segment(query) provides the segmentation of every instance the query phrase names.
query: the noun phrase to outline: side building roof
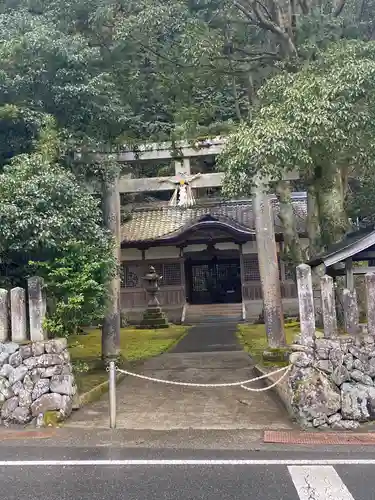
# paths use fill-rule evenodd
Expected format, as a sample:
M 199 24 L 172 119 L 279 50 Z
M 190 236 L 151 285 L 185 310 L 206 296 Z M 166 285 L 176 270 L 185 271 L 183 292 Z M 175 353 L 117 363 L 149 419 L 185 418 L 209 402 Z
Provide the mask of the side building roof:
M 307 263 L 308 264 L 313 267 L 323 264 L 327 267 L 333 266 L 333 265 L 352 257 L 358 256 L 366 250 L 375 245 L 375 232 L 374 225 L 370 227 L 366 227 L 359 230 L 350 232 L 339 242 L 329 247 L 325 252 L 310 259 Z

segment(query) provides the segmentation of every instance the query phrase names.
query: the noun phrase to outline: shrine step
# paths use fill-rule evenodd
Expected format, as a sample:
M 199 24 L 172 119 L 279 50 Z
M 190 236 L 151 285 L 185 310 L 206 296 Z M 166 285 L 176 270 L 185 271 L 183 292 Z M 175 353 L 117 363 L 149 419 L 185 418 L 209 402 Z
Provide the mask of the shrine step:
M 242 303 L 236 303 L 234 304 L 188 304 L 186 309 L 185 320 L 185 324 L 198 324 L 202 323 L 223 321 L 234 322 L 242 321 Z

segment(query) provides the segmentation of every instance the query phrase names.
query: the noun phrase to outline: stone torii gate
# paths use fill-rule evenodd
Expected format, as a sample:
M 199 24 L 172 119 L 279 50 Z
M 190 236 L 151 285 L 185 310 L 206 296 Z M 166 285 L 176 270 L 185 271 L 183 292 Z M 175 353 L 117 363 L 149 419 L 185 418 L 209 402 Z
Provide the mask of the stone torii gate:
M 220 172 L 199 174 L 195 176 L 191 176 L 190 160 L 195 157 L 215 156 L 221 153 L 225 144 L 225 138 L 220 138 L 201 141 L 193 144 L 186 142 L 180 142 L 174 145 L 170 142 L 159 144 L 155 143 L 147 144 L 135 150 L 127 149 L 117 154 L 117 162 L 122 163 L 134 163 L 175 159 L 175 175 L 171 177 L 142 178 L 134 179 L 127 176 L 119 177 L 104 193 L 105 218 L 108 226 L 116 240 L 116 259 L 120 260 L 120 204 L 119 199 L 121 193 L 129 194 L 133 193 L 163 191 L 171 190 L 171 184 L 178 185 L 183 178 L 192 182 L 191 188 L 202 188 L 219 187 L 223 184 L 224 173 Z M 270 347 L 279 347 L 285 340 L 276 240 L 275 239 L 273 214 L 269 196 L 266 191 L 266 183 L 264 179 L 259 179 L 253 193 L 253 199 L 259 266 L 264 302 L 264 314 L 267 336 Z M 120 318 L 120 281 L 118 275 L 113 280 L 111 288 L 113 300 L 109 308 L 103 328 L 108 329 L 116 344 L 119 338 Z M 284 180 L 298 179 L 298 173 L 290 172 Z M 113 344 L 112 349 L 114 353 L 117 348 Z

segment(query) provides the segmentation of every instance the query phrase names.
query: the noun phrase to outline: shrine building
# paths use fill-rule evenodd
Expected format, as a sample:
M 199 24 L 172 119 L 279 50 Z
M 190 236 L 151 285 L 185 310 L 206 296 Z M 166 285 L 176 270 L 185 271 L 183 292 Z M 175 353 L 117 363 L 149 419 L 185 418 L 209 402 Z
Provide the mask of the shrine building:
M 235 320 L 255 320 L 262 312 L 262 288 L 259 268 L 253 203 L 251 199 L 225 200 L 221 196 L 222 173 L 214 170 L 214 160 L 224 144 L 221 138 L 192 146 L 185 144 L 180 147 L 181 156 L 176 160 L 169 145 L 153 145 L 138 152 L 128 151 L 119 154 L 119 160 L 131 166 L 128 175 L 121 178 L 120 187 L 124 217 L 121 227 L 121 309 L 131 323 L 138 323 L 147 303 L 147 295 L 143 287 L 142 278 L 151 264 L 162 277 L 160 285 L 159 299 L 170 321 L 187 323 L 219 316 Z M 278 254 L 279 276 L 284 313 L 298 314 L 297 289 L 289 269 L 280 258 L 283 242 L 283 236 L 278 204 L 276 197 L 270 196 L 275 236 Z M 305 236 L 306 204 L 306 193 L 294 192 L 293 197 L 293 206 L 301 238 Z M 152 166 L 149 171 L 164 173 L 158 177 L 142 177 L 142 168 L 144 164 Z M 168 177 L 164 175 L 165 171 L 172 174 Z

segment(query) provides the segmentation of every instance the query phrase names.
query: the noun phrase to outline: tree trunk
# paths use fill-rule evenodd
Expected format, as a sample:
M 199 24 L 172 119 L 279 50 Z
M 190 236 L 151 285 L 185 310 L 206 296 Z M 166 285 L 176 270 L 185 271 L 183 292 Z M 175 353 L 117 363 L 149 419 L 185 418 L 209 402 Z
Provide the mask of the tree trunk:
M 109 229 L 113 237 L 113 245 L 114 258 L 116 262 L 116 271 L 109 284 L 109 295 L 107 311 L 103 322 L 102 331 L 102 358 L 105 360 L 112 358 L 118 357 L 120 350 L 120 278 L 119 274 L 120 254 L 120 200 L 118 186 L 118 175 L 115 178 L 104 182 L 103 187 L 103 214 L 105 226 Z
M 341 169 L 337 168 L 333 173 L 331 178 L 323 178 L 319 184 L 318 199 L 320 220 L 322 231 L 322 243 L 326 246 L 340 241 L 348 229 L 349 225 L 344 206 L 345 199 L 342 174 Z
M 276 192 L 279 202 L 280 211 L 279 212 L 279 216 L 283 226 L 284 248 L 284 260 L 296 266 L 300 264 L 304 261 L 303 253 L 298 233 L 295 215 L 293 209 L 291 191 L 289 182 L 285 181 L 279 181 L 276 187 Z
M 238 97 L 237 86 L 235 75 L 233 73 L 232 78 L 232 89 L 235 107 L 235 110 L 237 118 L 240 121 L 242 121 L 241 111 Z
M 279 273 L 279 269 L 277 255 L 277 247 L 275 239 L 273 213 L 269 198 L 266 192 L 266 184 L 262 179 L 254 190 L 253 203 L 253 208 L 255 216 L 256 238 L 258 253 L 259 270 L 262 284 L 264 311 L 264 316 L 266 331 L 269 347 L 276 348 L 285 345 L 285 336 Z
M 248 108 L 248 120 L 251 121 L 253 117 L 254 108 L 255 108 L 258 102 L 258 97 L 255 88 L 252 74 L 250 71 L 248 74 L 247 82 L 247 86 Z
M 309 242 L 309 258 L 316 256 L 322 250 L 321 239 L 321 231 L 319 219 L 319 208 L 318 204 L 316 191 L 315 186 L 311 184 L 308 188 L 307 197 L 307 231 Z

